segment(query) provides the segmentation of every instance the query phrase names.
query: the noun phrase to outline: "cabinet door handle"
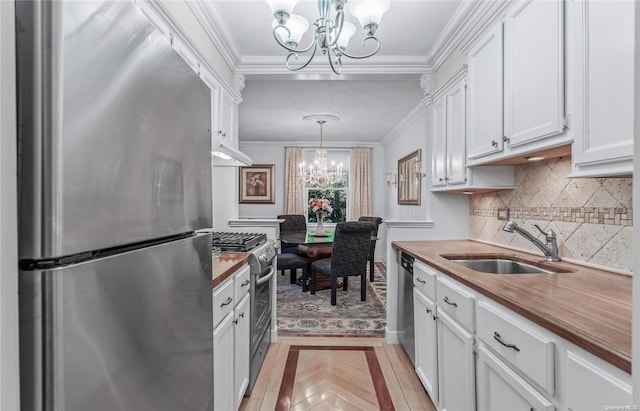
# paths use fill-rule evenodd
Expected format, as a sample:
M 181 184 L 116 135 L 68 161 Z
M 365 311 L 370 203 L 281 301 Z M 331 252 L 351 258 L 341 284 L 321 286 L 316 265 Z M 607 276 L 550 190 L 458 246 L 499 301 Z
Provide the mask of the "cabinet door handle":
M 234 300 L 230 297 L 228 297 L 226 301 L 221 304 L 221 307 L 223 307 L 227 305 L 232 304 L 230 303 Z
M 234 325 L 237 325 L 238 323 L 238 319 L 234 319 L 233 321 Z
M 454 302 L 449 300 L 447 296 L 445 296 L 443 300 L 444 302 L 448 304 L 456 307 L 458 306 L 457 303 Z
M 439 178 L 439 181 L 442 182 L 445 180 L 443 178 Z
M 510 143 L 510 138 L 506 137 L 508 136 L 503 136 L 503 142 L 508 143 Z
M 498 332 L 494 332 L 494 339 L 500 343 L 502 345 L 508 348 L 511 348 L 518 352 L 521 350 L 514 344 L 511 344 L 504 341 Z
M 244 281 L 241 285 L 241 287 L 244 287 L 250 284 L 250 279 L 249 281 L 248 279 Z
M 427 282 L 419 277 L 417 277 L 416 280 L 417 281 L 424 284 L 425 283 Z
M 497 147 L 498 146 L 498 142 L 496 140 L 492 140 L 491 144 L 493 147 Z
M 432 312 L 432 310 L 428 308 L 426 308 L 426 311 L 428 314 Z
M 240 318 L 244 318 L 245 314 L 244 312 L 241 312 L 239 315 Z

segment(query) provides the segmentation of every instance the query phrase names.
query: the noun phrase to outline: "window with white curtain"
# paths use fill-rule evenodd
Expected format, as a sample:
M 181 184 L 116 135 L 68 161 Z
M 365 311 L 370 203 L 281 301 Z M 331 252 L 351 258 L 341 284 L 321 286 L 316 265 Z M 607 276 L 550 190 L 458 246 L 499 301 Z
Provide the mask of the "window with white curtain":
M 332 166 L 336 166 L 341 163 L 346 177 L 344 184 L 337 185 L 330 188 L 322 188 L 304 185 L 304 196 L 305 202 L 304 206 L 307 211 L 306 215 L 308 224 L 317 222 L 317 218 L 314 212 L 310 210 L 308 205 L 310 200 L 314 198 L 328 199 L 331 203 L 333 209 L 333 213 L 325 213 L 324 222 L 329 224 L 348 221 L 349 206 L 350 156 L 351 151 L 348 149 L 325 149 L 327 152 L 328 167 L 330 170 Z M 305 149 L 303 152 L 303 160 L 307 167 L 315 162 L 316 149 Z

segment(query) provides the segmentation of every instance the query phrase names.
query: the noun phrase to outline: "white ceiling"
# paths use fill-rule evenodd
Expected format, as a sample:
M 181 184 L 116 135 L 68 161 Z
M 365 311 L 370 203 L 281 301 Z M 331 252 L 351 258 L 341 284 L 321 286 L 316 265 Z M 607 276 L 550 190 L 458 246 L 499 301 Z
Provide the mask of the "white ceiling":
M 381 40 L 381 49 L 375 57 L 362 60 L 343 59 L 343 73 L 339 77 L 330 73 L 326 56 L 317 56 L 309 67 L 297 72 L 290 72 L 283 67 L 287 52 L 274 41 L 271 28 L 272 14 L 267 4 L 260 0 L 216 0 L 209 4 L 217 18 L 223 38 L 237 61 L 237 71 L 246 77 L 239 112 L 239 141 L 269 141 L 306 143 L 319 141 L 319 126 L 303 122 L 302 117 L 314 114 L 331 114 L 340 117 L 340 122 L 325 125 L 324 136 L 326 142 L 357 144 L 370 144 L 379 142 L 425 97 L 419 81 L 421 75 L 430 71 L 430 57 L 441 33 L 456 14 L 460 14 L 462 0 L 392 0 L 390 9 L 384 16 L 376 36 Z M 293 12 L 302 15 L 312 22 L 318 17 L 316 0 L 302 0 Z M 359 29 L 346 50 L 354 54 L 364 54 L 361 44 L 363 35 L 357 20 L 347 16 Z M 311 29 L 301 41 L 301 45 L 307 45 L 311 38 Z

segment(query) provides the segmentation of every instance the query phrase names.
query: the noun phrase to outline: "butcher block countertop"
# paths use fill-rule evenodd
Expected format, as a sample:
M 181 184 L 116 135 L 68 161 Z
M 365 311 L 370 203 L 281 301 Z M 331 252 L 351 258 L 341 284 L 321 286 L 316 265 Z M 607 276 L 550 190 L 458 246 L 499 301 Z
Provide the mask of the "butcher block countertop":
M 525 253 L 470 240 L 451 240 L 447 241 L 393 241 L 393 246 L 440 271 L 558 335 L 629 373 L 631 372 L 631 327 L 632 305 L 632 278 L 628 276 L 563 262 L 543 263 L 547 267 L 570 271 L 553 274 L 525 274 L 503 275 L 481 273 L 450 261 L 441 255 L 467 255 L 491 257 L 501 256 L 516 257 L 525 262 L 541 263 L 542 256 Z
M 212 287 L 215 288 L 236 272 L 243 265 L 249 261 L 250 255 L 249 253 L 236 252 L 232 253 L 222 252 L 219 257 L 212 260 Z

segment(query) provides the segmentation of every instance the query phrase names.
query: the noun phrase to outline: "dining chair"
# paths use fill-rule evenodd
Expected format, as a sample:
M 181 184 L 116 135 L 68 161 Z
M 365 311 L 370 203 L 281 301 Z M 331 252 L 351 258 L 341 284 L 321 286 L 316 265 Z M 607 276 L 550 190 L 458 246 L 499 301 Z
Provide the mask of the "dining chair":
M 306 231 L 307 227 L 306 223 L 306 219 L 304 215 L 290 214 L 284 215 L 278 215 L 277 218 L 285 220 L 280 224 L 280 232 L 295 231 Z M 292 253 L 297 254 L 297 244 L 283 244 L 281 241 L 281 252 L 286 253 Z
M 286 244 L 280 241 L 281 251 L 276 257 L 277 261 L 277 268 L 283 276 L 288 269 L 290 273 L 290 284 L 296 283 L 297 277 L 297 270 L 302 268 L 302 288 L 305 292 L 307 288 L 307 277 L 308 260 L 304 257 L 298 254 L 298 244 Z M 280 223 L 280 232 L 295 231 L 306 231 L 306 220 L 304 215 L 278 215 L 277 218 L 286 220 Z
M 374 283 L 375 263 L 375 249 L 377 237 L 378 229 L 382 221 L 382 218 L 373 216 L 361 216 L 357 221 L 367 221 L 375 223 L 375 229 L 372 233 L 371 237 L 371 241 L 369 253 L 369 260 L 370 274 L 369 281 Z
M 371 234 L 375 229 L 375 224 L 367 221 L 361 222 L 343 222 L 336 225 L 331 257 L 314 261 L 311 265 L 311 294 L 315 294 L 316 273 L 328 276 L 331 280 L 331 305 L 337 305 L 337 277 L 343 277 L 343 289 L 347 290 L 349 276 L 361 276 L 361 301 L 366 301 L 366 272 L 371 238 Z

